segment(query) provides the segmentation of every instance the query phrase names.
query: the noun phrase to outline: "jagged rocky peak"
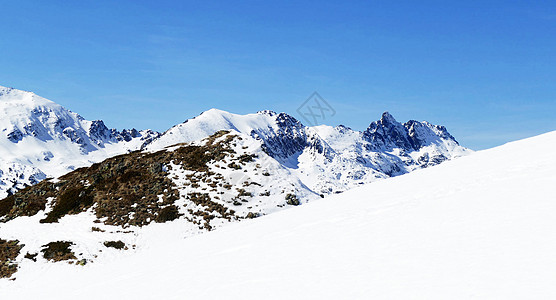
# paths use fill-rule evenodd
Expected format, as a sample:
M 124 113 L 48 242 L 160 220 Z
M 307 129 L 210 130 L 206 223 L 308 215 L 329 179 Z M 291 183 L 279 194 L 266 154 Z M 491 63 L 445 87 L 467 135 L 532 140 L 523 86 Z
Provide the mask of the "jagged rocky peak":
M 408 131 L 408 135 L 410 139 L 414 146 L 418 149 L 429 144 L 442 141 L 442 140 L 451 141 L 458 145 L 460 144 L 456 140 L 447 130 L 445 126 L 431 124 L 425 121 L 423 122 L 419 122 L 414 120 L 410 120 L 404 124 Z
M 435 134 L 444 139 L 449 139 L 454 141 L 457 142 L 455 138 L 450 134 L 445 126 L 441 125 L 435 125 L 430 123 L 426 121 L 420 122 L 413 120 L 411 120 L 404 124 L 410 131 L 411 133 L 411 127 L 416 125 L 418 129 L 420 127 L 431 129 L 434 134 Z
M 96 142 L 100 146 L 102 146 L 104 142 L 109 141 L 113 142 L 114 141 L 120 142 L 122 141 L 129 142 L 133 139 L 142 137 L 146 139 L 150 137 L 156 137 L 157 133 L 151 130 L 139 131 L 134 128 L 130 129 L 126 129 L 119 131 L 116 129 L 109 129 L 102 120 L 95 120 L 91 121 L 88 133 L 92 140 Z
M 422 122 L 411 120 L 405 123 L 400 123 L 388 112 L 384 112 L 380 120 L 371 123 L 364 133 L 364 138 L 370 143 L 373 150 L 390 150 L 396 148 L 402 149 L 406 151 L 416 151 L 425 146 L 444 141 L 452 141 L 459 145 L 455 139 L 447 130 L 444 126 L 430 124 L 426 121 Z
M 269 126 L 266 128 L 256 128 L 251 131 L 250 135 L 263 141 L 263 150 L 272 157 L 279 159 L 287 159 L 300 153 L 305 149 L 309 149 L 313 154 L 325 154 L 329 151 L 329 147 L 317 134 L 310 130 L 294 117 L 286 113 L 277 113 L 270 111 L 265 111 L 264 115 L 271 117 L 271 122 L 273 126 Z
M 305 126 L 299 121 L 295 118 L 288 114 L 284 113 L 279 113 L 276 117 L 276 121 L 278 125 L 282 127 L 295 128 L 301 128 Z
M 414 146 L 409 137 L 407 128 L 404 127 L 402 123 L 397 122 L 393 116 L 389 112 L 384 112 L 380 120 L 372 122 L 364 133 L 365 139 L 370 143 L 373 150 L 391 149 L 398 148 L 408 151 L 417 150 Z
M 137 130 L 134 128 L 130 129 L 131 130 L 126 129 L 122 130 L 119 135 L 121 138 L 123 140 L 127 142 L 131 141 L 134 138 L 141 137 L 141 133 Z M 149 130 L 147 132 L 154 133 L 153 131 Z
M 88 132 L 89 136 L 98 143 L 101 143 L 102 141 L 109 140 L 112 138 L 113 131 L 112 131 L 106 127 L 105 123 L 101 120 L 93 120 L 95 121 L 91 121 L 90 126 Z
M 380 121 L 381 123 L 386 124 L 396 124 L 398 123 L 394 117 L 387 111 L 383 113 L 381 118 Z

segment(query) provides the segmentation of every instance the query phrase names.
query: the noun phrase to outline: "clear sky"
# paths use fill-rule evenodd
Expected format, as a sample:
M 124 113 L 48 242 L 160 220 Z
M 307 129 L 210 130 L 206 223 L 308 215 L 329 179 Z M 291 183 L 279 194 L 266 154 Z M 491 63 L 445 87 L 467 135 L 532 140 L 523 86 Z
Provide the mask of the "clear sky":
M 331 125 L 343 124 L 361 131 L 386 110 L 400 121 L 416 119 L 444 125 L 466 147 L 482 149 L 556 129 L 556 1 L 215 1 L 29 1 L 3 1 L 0 12 L 0 85 L 29 90 L 54 101 L 90 119 L 103 119 L 109 127 L 164 130 L 213 107 L 241 114 L 267 109 L 288 113 L 300 118 L 297 109 L 316 90 L 337 113 L 322 122 Z

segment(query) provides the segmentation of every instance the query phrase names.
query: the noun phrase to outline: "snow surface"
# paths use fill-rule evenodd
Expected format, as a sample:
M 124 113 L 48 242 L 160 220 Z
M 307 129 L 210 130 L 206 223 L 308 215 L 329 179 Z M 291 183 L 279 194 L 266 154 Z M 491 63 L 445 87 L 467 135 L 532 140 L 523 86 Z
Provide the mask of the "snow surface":
M 83 267 L 61 263 L 37 263 L 34 268 L 21 268 L 15 281 L 0 280 L 0 299 L 11 299 L 294 299 L 552 299 L 556 297 L 556 252 L 554 183 L 556 179 L 556 158 L 550 150 L 556 147 L 556 131 L 547 134 L 479 152 L 429 168 L 370 184 L 330 197 L 256 219 L 234 224 L 216 231 L 184 239 L 177 239 L 175 233 L 180 224 L 176 222 L 148 226 L 154 238 L 149 246 L 125 257 L 115 250 L 111 259 L 89 264 Z

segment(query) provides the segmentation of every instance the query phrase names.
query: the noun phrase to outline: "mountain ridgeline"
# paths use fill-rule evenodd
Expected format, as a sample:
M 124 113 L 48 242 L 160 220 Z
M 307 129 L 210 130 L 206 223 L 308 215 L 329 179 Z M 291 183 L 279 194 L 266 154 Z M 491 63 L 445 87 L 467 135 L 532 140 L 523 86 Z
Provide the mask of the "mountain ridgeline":
M 313 192 L 326 194 L 343 191 L 351 187 L 378 179 L 403 174 L 418 168 L 427 167 L 467 153 L 448 132 L 445 127 L 417 121 L 399 123 L 386 111 L 379 120 L 371 123 L 367 130 L 359 132 L 341 125 L 336 127 L 324 126 L 307 127 L 290 115 L 268 111 L 245 115 L 237 115 L 214 109 L 209 110 L 194 118 L 177 125 L 162 133 L 146 130 L 139 131 L 135 129 L 121 131 L 110 129 L 101 120 L 89 121 L 51 101 L 31 93 L 9 88 L 0 88 L 0 199 L 27 186 L 35 184 L 48 177 L 56 178 L 77 168 L 87 166 L 113 156 L 139 150 L 155 151 L 174 144 L 197 141 L 207 137 L 221 130 L 230 130 L 244 134 L 257 141 L 264 152 L 297 175 Z

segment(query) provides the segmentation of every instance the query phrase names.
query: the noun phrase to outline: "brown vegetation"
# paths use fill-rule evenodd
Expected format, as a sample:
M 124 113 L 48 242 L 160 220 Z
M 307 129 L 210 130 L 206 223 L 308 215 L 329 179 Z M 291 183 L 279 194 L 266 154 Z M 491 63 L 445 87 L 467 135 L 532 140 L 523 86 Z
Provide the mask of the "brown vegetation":
M 17 272 L 18 267 L 16 262 L 15 264 L 15 260 L 19 254 L 24 245 L 20 245 L 18 240 L 6 240 L 0 239 L 0 278 L 9 278 L 16 272 Z
M 56 196 L 57 190 L 55 190 L 59 187 L 59 183 L 52 183 L 45 180 L 36 185 L 27 187 L 8 197 L 0 201 L 0 221 L 5 222 L 20 216 L 30 216 L 34 215 L 40 211 L 45 209 L 47 198 Z
M 118 241 L 108 241 L 104 242 L 104 246 L 106 247 L 113 248 L 120 250 L 124 249 L 125 251 L 127 248 L 125 244 L 125 243 L 120 240 Z
M 92 207 L 98 219 L 108 225 L 130 226 L 128 225 L 142 226 L 154 221 L 163 222 L 174 220 L 180 216 L 178 208 L 173 203 L 180 197 L 176 187 L 165 171 L 165 166 L 175 163 L 187 170 L 201 172 L 206 175 L 200 181 L 210 184 L 215 188 L 216 184 L 207 179 L 207 175 L 212 175 L 207 166 L 209 162 L 220 161 L 234 153 L 230 146 L 234 138 L 240 138 L 233 135 L 225 136 L 229 131 L 220 131 L 206 139 L 205 145 L 182 145 L 173 151 L 164 150 L 152 153 L 147 153 L 138 151 L 114 157 L 86 168 L 80 168 L 61 177 L 58 183 L 46 181 L 25 189 L 5 199 L 0 201 L 0 221 L 7 221 L 18 216 L 31 216 L 46 208 L 47 197 L 53 197 L 52 209 L 41 222 L 46 223 L 56 222 L 63 216 L 82 212 Z M 197 199 L 205 198 L 193 197 L 194 201 L 201 201 L 210 211 L 218 211 L 223 218 L 229 218 L 230 212 L 226 212 L 226 208 L 215 202 Z M 254 155 L 243 155 L 236 159 L 240 164 L 252 160 Z M 191 185 L 200 185 L 192 180 Z
M 55 242 L 51 242 L 47 244 L 42 246 L 44 248 L 40 251 L 43 253 L 43 257 L 48 260 L 56 262 L 60 261 L 76 259 L 75 255 L 70 248 L 74 243 L 67 241 L 59 241 Z

